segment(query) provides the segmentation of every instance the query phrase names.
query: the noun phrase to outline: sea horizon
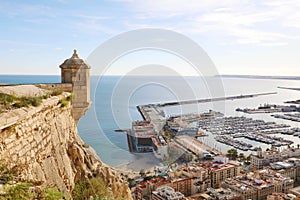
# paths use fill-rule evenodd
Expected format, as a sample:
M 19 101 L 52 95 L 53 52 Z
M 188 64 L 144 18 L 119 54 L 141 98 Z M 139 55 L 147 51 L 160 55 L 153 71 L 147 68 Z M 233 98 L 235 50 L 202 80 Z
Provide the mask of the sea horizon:
M 126 134 L 113 131 L 122 128 L 131 128 L 131 122 L 135 120 L 143 120 L 135 106 L 140 105 L 172 101 L 177 100 L 168 90 L 157 85 L 150 85 L 143 87 L 139 90 L 133 92 L 128 102 L 127 98 L 123 97 L 118 94 L 116 104 L 112 104 L 114 87 L 120 87 L 121 91 L 126 91 L 129 86 L 133 86 L 137 81 L 153 82 L 153 80 L 158 81 L 163 80 L 159 77 L 134 77 L 125 84 L 117 85 L 121 76 L 105 76 L 102 83 L 98 83 L 98 76 L 91 76 L 91 99 L 93 103 L 91 108 L 79 122 L 78 129 L 79 134 L 84 141 L 93 147 L 103 162 L 112 166 L 118 166 L 138 159 L 141 155 L 129 153 Z M 233 78 L 223 78 L 224 96 L 228 96 L 244 94 L 251 94 L 276 91 L 277 95 L 263 96 L 255 98 L 230 101 L 216 103 L 215 106 L 209 103 L 194 105 L 189 105 L 181 107 L 168 107 L 163 111 L 168 115 L 173 115 L 181 113 L 196 112 L 194 111 L 204 112 L 210 109 L 216 110 L 219 106 L 226 116 L 243 116 L 252 117 L 269 121 L 275 121 L 279 123 L 289 123 L 283 120 L 277 119 L 267 115 L 250 115 L 239 113 L 234 110 L 238 107 L 243 108 L 248 107 L 253 108 L 265 103 L 273 103 L 282 104 L 287 100 L 295 100 L 299 98 L 299 92 L 290 90 L 279 89 L 278 86 L 299 87 L 299 80 L 276 80 Z M 46 83 L 60 82 L 60 76 L 36 75 L 30 76 L 26 75 L 14 76 L 6 76 L 0 75 L 0 82 L 4 81 L 1 78 L 6 77 L 8 82 L 21 84 L 30 81 L 37 83 L 45 82 Z M 192 77 L 186 77 L 184 81 L 188 82 L 194 87 L 197 98 L 201 99 L 210 97 L 206 87 L 198 84 L 197 80 Z M 168 84 L 170 88 L 177 88 L 183 87 L 176 77 L 172 77 L 169 79 L 165 79 L 165 84 Z M 120 113 L 113 117 L 121 108 L 127 108 L 130 114 Z M 231 147 L 219 143 L 220 148 L 225 151 Z M 179 90 L 180 94 L 185 98 L 189 97 L 184 90 Z M 206 142 L 214 144 L 214 140 L 210 137 Z M 296 126 L 295 122 L 289 124 Z

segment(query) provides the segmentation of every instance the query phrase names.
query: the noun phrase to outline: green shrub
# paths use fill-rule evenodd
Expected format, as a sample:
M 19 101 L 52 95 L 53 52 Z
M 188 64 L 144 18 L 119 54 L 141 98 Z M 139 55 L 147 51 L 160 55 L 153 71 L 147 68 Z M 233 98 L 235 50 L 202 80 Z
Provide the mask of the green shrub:
M 113 199 L 110 192 L 102 178 L 96 177 L 98 178 L 92 178 L 76 184 L 74 189 L 72 192 L 72 196 L 74 200 L 89 200 L 91 196 L 92 196 L 94 200 L 107 199 Z
M 61 104 L 61 107 L 65 107 L 68 106 L 69 102 L 66 98 L 64 98 L 60 100 L 58 104 Z
M 35 107 L 40 105 L 42 101 L 42 99 L 47 97 L 48 96 L 33 97 L 14 97 L 16 96 L 0 93 L 0 105 L 3 105 L 5 109 L 14 108 L 19 108 L 24 107 L 35 106 Z
M 22 106 L 23 105 L 19 102 L 17 102 L 12 105 L 14 108 L 21 108 Z
M 40 97 L 29 97 L 28 100 L 30 105 L 35 106 L 35 107 L 40 105 L 42 101 L 42 98 Z
M 13 179 L 15 175 L 15 171 L 14 173 L 13 169 L 8 168 L 8 167 L 5 161 L 4 160 L 0 160 L 0 182 L 5 184 L 13 180 Z
M 73 93 L 67 97 L 67 100 L 70 101 L 73 99 L 74 99 L 75 95 Z
M 51 95 L 48 93 L 44 95 L 43 94 L 42 99 L 48 99 Z
M 51 96 L 57 96 L 62 94 L 63 92 L 63 90 L 59 88 L 60 89 L 55 89 L 52 91 Z
M 63 199 L 65 195 L 61 192 L 57 190 L 59 189 L 53 188 L 46 188 L 44 192 L 44 196 L 46 196 L 42 199 L 49 200 L 58 200 Z
M 16 177 L 22 169 L 22 166 L 15 166 L 11 168 L 9 168 L 5 160 L 0 160 L 0 180 L 1 184 L 4 184 L 5 186 L 4 194 L 0 194 L 0 200 L 26 200 L 30 199 L 53 200 L 62 200 L 65 195 L 56 188 L 51 188 L 47 187 L 43 189 L 39 187 L 35 187 L 35 186 L 39 186 L 43 183 L 39 182 L 20 182 L 14 185 L 11 185 L 12 181 L 16 181 Z
M 32 194 L 31 187 L 32 185 L 29 183 L 21 183 L 14 186 L 11 186 L 6 192 L 5 199 L 12 200 L 27 200 L 33 197 L 33 192 Z
M 4 106 L 6 109 L 10 107 L 9 106 L 17 99 L 15 96 L 2 93 L 0 93 L 0 102 L 1 102 L 0 104 L 4 105 Z
M 89 148 L 90 147 L 89 144 L 85 143 L 83 145 L 84 148 Z

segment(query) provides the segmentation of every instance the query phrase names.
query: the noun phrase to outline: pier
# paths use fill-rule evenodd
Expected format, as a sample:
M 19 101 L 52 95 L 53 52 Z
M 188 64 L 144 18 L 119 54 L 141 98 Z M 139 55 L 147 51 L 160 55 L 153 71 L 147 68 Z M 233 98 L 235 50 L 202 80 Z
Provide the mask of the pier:
M 296 88 L 284 87 L 279 86 L 278 88 L 281 89 L 293 90 L 300 91 L 300 88 Z
M 156 105 L 152 104 L 148 104 L 150 105 L 141 105 L 137 106 L 137 108 L 141 115 L 144 120 L 149 121 L 154 125 L 154 128 L 157 133 L 159 133 L 162 129 L 166 122 L 165 116 L 163 112 L 163 111 L 158 110 Z
M 240 95 L 236 96 L 222 97 L 210 98 L 204 99 L 192 100 L 178 101 L 170 102 L 159 104 L 154 104 L 157 106 L 162 107 L 171 106 L 175 106 L 189 104 L 205 103 L 210 102 L 219 101 L 230 100 L 241 99 L 248 98 L 252 98 L 260 96 L 271 95 L 277 94 L 277 92 L 269 92 L 267 93 L 260 93 L 256 94 Z

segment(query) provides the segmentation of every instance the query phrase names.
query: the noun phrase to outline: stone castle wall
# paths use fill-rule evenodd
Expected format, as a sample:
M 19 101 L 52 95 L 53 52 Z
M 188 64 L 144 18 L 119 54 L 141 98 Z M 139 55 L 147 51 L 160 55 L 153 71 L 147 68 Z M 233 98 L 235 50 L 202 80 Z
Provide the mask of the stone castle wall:
M 59 101 L 71 93 L 63 93 L 62 95 L 43 100 L 43 103 L 37 107 L 33 107 L 16 109 L 10 112 L 0 114 L 0 158 L 5 160 L 12 165 L 22 166 L 21 179 L 28 180 L 39 181 L 46 185 L 55 186 L 68 193 L 74 188 L 75 183 L 86 177 L 98 176 L 102 177 L 106 183 L 111 189 L 113 195 L 117 198 L 131 199 L 130 190 L 115 171 L 103 164 L 91 148 L 86 146 L 77 133 L 76 123 L 71 115 L 72 111 L 71 105 L 61 107 Z
M 36 84 L 34 85 L 43 89 L 50 90 L 56 89 L 60 90 L 60 89 L 65 92 L 70 92 L 71 94 L 72 90 L 72 84 L 68 83 L 59 83 L 53 84 L 49 83 L 51 84 Z

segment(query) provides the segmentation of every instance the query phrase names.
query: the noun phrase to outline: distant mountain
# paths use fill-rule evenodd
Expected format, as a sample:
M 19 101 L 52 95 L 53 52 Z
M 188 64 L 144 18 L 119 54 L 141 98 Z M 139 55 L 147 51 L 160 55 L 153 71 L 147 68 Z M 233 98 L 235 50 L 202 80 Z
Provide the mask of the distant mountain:
M 276 79 L 293 80 L 300 80 L 300 76 L 268 76 L 252 75 L 216 75 L 216 77 L 229 78 L 243 78 L 260 79 Z

